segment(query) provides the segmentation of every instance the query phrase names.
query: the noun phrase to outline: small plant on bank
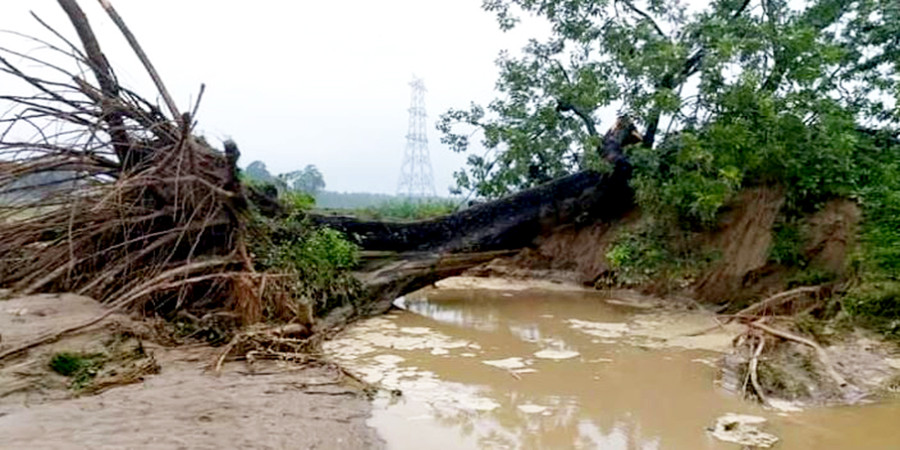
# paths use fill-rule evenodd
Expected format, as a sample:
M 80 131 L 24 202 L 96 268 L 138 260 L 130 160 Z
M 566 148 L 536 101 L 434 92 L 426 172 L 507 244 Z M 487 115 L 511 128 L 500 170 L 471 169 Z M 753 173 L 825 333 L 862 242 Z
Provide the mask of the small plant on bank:
M 251 218 L 249 229 L 251 237 L 250 248 L 257 270 L 273 274 L 268 282 L 263 295 L 272 297 L 262 312 L 262 318 L 269 320 L 293 320 L 299 317 L 304 320 L 323 315 L 332 309 L 356 300 L 360 285 L 350 272 L 359 262 L 358 247 L 346 239 L 340 232 L 327 228 L 315 226 L 306 219 L 306 213 L 314 204 L 312 198 L 302 193 L 286 192 L 278 199 L 285 209 L 284 214 L 274 217 L 267 217 L 257 212 Z
M 77 390 L 81 389 L 88 385 L 97 375 L 103 367 L 106 362 L 106 356 L 100 353 L 83 353 L 61 352 L 56 354 L 50 359 L 49 366 L 51 370 L 70 379 L 70 388 Z
M 683 230 L 668 230 L 662 227 L 659 222 L 647 222 L 639 225 L 636 229 L 622 233 L 614 241 L 605 255 L 613 274 L 613 284 L 620 286 L 634 286 L 662 282 L 666 286 L 659 286 L 666 290 L 687 283 L 699 274 L 702 269 L 712 260 L 712 256 L 685 244 L 690 238 Z

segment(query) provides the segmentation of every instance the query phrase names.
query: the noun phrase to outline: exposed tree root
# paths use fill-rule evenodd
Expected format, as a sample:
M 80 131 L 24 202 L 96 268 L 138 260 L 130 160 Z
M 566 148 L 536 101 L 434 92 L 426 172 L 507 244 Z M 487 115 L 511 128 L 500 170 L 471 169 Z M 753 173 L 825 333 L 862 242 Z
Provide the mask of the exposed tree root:
M 698 336 L 723 328 L 723 326 L 737 319 L 741 319 L 751 321 L 759 319 L 761 314 L 771 309 L 783 306 L 802 295 L 816 293 L 821 291 L 823 286 L 815 286 L 801 287 L 778 293 L 756 303 L 733 314 L 720 314 L 715 319 L 716 325 L 698 331 L 685 334 L 685 336 L 692 337 Z M 719 320 L 719 317 L 725 318 L 724 321 Z
M 778 293 L 741 310 L 733 315 L 737 317 L 757 316 L 767 311 L 784 305 L 798 297 L 805 294 L 812 294 L 817 293 L 822 290 L 822 286 L 817 286 L 801 287 Z
M 819 360 L 823 366 L 826 372 L 838 386 L 842 388 L 848 386 L 848 382 L 835 370 L 827 354 L 823 348 L 812 340 L 781 330 L 769 326 L 756 321 L 749 324 L 750 327 L 758 329 L 780 338 L 800 343 L 812 347 L 815 351 Z
M 40 22 L 65 44 L 59 46 L 36 40 L 73 61 L 71 70 L 0 46 L 0 74 L 25 83 L 35 91 L 30 95 L 0 95 L 5 111 L 0 118 L 0 285 L 18 294 L 67 291 L 88 295 L 112 306 L 111 311 L 126 309 L 169 313 L 184 309 L 237 311 L 244 324 L 260 320 L 261 302 L 246 244 L 247 201 L 237 177 L 237 147 L 227 142 L 223 153 L 193 135 L 193 117 L 180 114 L 151 62 L 108 0 L 100 2 L 126 38 L 152 78 L 169 111 L 169 116 L 149 101 L 121 86 L 77 0 L 57 0 L 79 37 L 80 49 L 44 22 Z M 6 54 L 45 69 L 36 77 L 18 68 Z M 29 347 L 60 337 L 54 333 Z M 96 79 L 94 84 L 86 78 L 84 69 Z
M 768 399 L 761 386 L 758 379 L 758 370 L 759 358 L 764 348 L 765 340 L 762 336 L 758 336 L 758 343 L 755 350 L 752 355 L 748 365 L 749 379 L 756 395 L 765 407 L 769 404 Z

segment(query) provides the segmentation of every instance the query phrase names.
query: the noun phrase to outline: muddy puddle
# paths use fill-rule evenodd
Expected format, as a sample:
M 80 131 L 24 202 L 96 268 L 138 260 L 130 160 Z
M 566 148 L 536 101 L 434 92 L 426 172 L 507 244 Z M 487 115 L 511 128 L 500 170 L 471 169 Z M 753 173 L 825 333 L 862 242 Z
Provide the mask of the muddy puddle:
M 358 323 L 326 346 L 328 353 L 366 380 L 403 393 L 379 395 L 370 423 L 393 449 L 562 449 L 566 448 L 637 449 L 739 449 L 752 438 L 778 449 L 900 449 L 900 434 L 896 431 L 900 402 L 861 406 L 783 411 L 768 410 L 741 400 L 717 386 L 714 364 L 736 330 L 724 329 L 701 337 L 685 338 L 689 331 L 709 328 L 712 318 L 689 312 L 658 313 L 653 308 L 636 308 L 594 292 L 579 291 L 491 290 L 434 290 L 405 299 L 404 310 Z

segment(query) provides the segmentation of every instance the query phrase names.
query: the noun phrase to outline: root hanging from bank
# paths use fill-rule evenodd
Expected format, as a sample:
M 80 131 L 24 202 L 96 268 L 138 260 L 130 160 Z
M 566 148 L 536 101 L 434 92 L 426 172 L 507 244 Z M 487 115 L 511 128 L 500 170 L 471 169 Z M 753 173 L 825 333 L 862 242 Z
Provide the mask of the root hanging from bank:
M 763 406 L 779 408 L 787 402 L 824 405 L 831 404 L 856 403 L 869 394 L 855 383 L 872 383 L 853 377 L 853 373 L 840 373 L 826 350 L 814 340 L 786 330 L 791 327 L 791 321 L 782 318 L 776 323 L 764 318 L 747 323 L 747 331 L 735 338 L 735 353 L 726 358 L 726 371 L 734 369 L 743 381 L 734 388 L 746 397 L 757 399 Z M 847 377 L 853 378 L 853 384 Z
M 758 368 L 759 364 L 759 358 L 765 346 L 765 339 L 761 336 L 757 336 L 758 343 L 752 355 L 748 364 L 748 377 L 755 394 L 762 405 L 768 406 L 769 402 L 767 397 L 759 382 Z M 746 384 L 745 382 L 744 390 L 745 396 L 747 393 Z
M 771 327 L 760 322 L 760 320 L 749 324 L 752 327 L 763 331 L 777 337 L 799 343 L 809 346 L 815 350 L 817 356 L 825 371 L 838 386 L 842 388 L 848 386 L 847 380 L 835 370 L 827 353 L 822 347 L 812 340 L 781 330 Z
M 821 286 L 807 286 L 795 288 L 773 295 L 765 299 L 755 303 L 741 310 L 733 315 L 733 318 L 740 318 L 755 317 L 770 311 L 776 310 L 805 295 L 812 295 L 820 293 L 825 287 Z M 728 321 L 732 320 L 731 317 Z

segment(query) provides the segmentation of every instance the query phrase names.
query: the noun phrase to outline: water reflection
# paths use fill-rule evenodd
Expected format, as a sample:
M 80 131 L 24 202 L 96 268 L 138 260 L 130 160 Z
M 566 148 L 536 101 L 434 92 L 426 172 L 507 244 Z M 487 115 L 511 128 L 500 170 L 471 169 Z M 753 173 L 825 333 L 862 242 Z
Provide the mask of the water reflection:
M 445 304 L 429 302 L 426 296 L 412 299 L 406 299 L 404 306 L 408 311 L 443 323 L 462 326 L 486 332 L 495 331 L 498 325 L 499 317 L 493 311 L 472 311 L 468 309 L 461 309 L 451 304 Z

